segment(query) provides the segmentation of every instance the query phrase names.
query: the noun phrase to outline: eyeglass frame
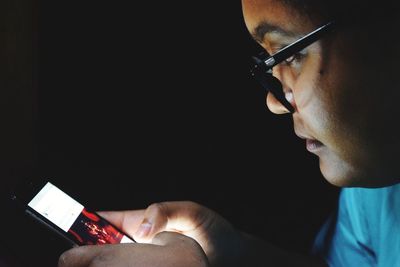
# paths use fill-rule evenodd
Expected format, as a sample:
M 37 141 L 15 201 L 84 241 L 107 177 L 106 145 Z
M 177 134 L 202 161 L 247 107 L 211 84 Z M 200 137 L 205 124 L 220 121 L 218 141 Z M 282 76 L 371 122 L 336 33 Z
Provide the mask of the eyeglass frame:
M 281 81 L 272 75 L 272 68 L 286 60 L 315 42 L 321 39 L 323 35 L 330 31 L 333 27 L 335 23 L 334 21 L 330 21 L 292 43 L 288 45 L 271 55 L 264 51 L 260 55 L 252 57 L 255 63 L 255 64 L 251 69 L 251 74 L 261 85 L 267 92 L 271 92 L 278 101 L 291 113 L 295 112 L 294 108 L 285 97 Z

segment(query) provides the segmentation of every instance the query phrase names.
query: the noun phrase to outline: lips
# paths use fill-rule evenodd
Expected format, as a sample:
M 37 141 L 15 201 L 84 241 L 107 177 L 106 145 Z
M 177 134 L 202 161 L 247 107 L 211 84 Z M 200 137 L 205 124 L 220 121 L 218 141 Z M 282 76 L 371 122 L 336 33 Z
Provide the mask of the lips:
M 310 152 L 315 152 L 323 146 L 323 144 L 317 140 L 313 139 L 306 139 L 306 149 Z
M 307 135 L 301 133 L 295 130 L 296 135 L 300 138 L 305 140 L 306 142 L 306 149 L 310 152 L 315 153 L 324 145 L 321 142 Z

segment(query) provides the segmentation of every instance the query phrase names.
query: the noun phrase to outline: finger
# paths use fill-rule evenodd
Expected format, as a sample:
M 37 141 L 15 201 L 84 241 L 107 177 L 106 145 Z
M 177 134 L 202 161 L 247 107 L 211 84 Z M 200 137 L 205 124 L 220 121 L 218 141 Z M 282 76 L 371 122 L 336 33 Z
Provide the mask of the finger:
M 104 211 L 98 212 L 98 214 L 126 233 L 127 234 L 131 236 L 133 236 L 138 229 L 144 218 L 144 216 L 145 210 L 132 210 L 128 211 Z
M 59 258 L 58 267 L 86 267 L 90 265 L 94 260 L 107 250 L 111 246 L 107 245 L 100 246 L 83 246 L 71 249 L 63 253 Z
M 190 257 L 182 256 L 187 259 L 195 257 L 197 258 L 196 262 L 203 262 L 207 261 L 207 257 L 205 253 L 199 243 L 195 240 L 191 238 L 181 234 L 172 232 L 163 232 L 156 234 L 152 241 L 152 244 L 157 245 L 164 246 L 168 246 L 174 249 L 178 255 L 183 255 L 183 251 L 190 252 Z
M 155 245 L 166 246 L 166 245 L 170 245 L 176 243 L 180 243 L 189 239 L 192 240 L 188 237 L 186 237 L 186 236 L 179 233 L 173 232 L 166 231 L 158 233 L 154 236 L 151 243 Z
M 210 211 L 196 203 L 188 201 L 175 201 L 171 202 L 163 202 L 150 205 L 146 210 L 144 214 L 144 219 L 137 232 L 135 233 L 134 238 L 140 241 L 145 242 L 151 240 L 154 236 L 156 234 L 163 231 L 173 231 L 182 233 L 186 233 L 195 230 L 198 226 L 203 224 L 207 218 L 210 218 Z

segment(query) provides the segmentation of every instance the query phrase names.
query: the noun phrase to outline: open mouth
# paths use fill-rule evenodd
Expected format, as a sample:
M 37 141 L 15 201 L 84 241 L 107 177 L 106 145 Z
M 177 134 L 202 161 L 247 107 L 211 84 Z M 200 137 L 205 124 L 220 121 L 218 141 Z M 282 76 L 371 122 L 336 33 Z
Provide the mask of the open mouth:
M 317 140 L 311 139 L 306 139 L 306 149 L 310 152 L 315 152 L 320 149 L 323 145 L 322 143 Z

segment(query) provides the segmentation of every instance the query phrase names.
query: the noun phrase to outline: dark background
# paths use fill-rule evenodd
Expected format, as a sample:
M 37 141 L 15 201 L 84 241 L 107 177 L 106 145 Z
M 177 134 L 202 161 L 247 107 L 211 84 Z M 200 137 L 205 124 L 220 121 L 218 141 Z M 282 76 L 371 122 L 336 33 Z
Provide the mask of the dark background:
M 7 25 L 19 25 L 17 45 L 26 55 L 15 58 L 26 69 L 17 71 L 14 83 L 21 78 L 27 82 L 19 86 L 21 93 L 12 95 L 13 99 L 23 99 L 16 102 L 5 101 L 3 115 L 8 126 L 3 141 L 13 153 L 21 156 L 10 159 L 9 153 L 3 151 L 2 171 L 6 181 L 37 175 L 48 178 L 83 204 L 97 210 L 118 210 L 144 208 L 154 202 L 170 200 L 193 200 L 214 209 L 239 228 L 290 250 L 307 252 L 318 228 L 335 205 L 337 189 L 327 183 L 319 172 L 318 159 L 306 151 L 304 143 L 294 135 L 290 115 L 277 116 L 270 113 L 265 106 L 265 93 L 249 76 L 250 56 L 257 51 L 244 25 L 239 1 L 191 1 L 184 3 L 166 1 L 136 2 L 117 1 L 102 3 L 98 1 L 71 1 L 65 2 L 45 0 L 31 4 L 23 0 L 17 0 Z M 6 230 L 3 238 L 7 254 L 19 257 L 25 266 L 54 266 L 59 254 L 67 247 L 54 236 L 12 208 L 8 208 L 11 220 L 2 223 L 12 231 Z M 16 150 L 9 142 L 17 144 L 26 143 Z M 13 92 L 12 85 L 3 87 Z

